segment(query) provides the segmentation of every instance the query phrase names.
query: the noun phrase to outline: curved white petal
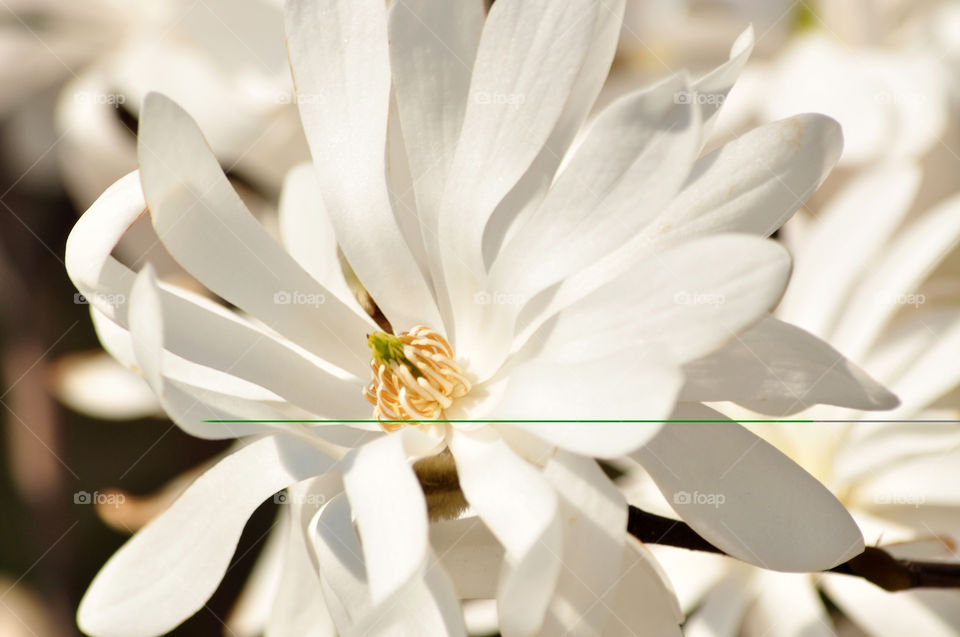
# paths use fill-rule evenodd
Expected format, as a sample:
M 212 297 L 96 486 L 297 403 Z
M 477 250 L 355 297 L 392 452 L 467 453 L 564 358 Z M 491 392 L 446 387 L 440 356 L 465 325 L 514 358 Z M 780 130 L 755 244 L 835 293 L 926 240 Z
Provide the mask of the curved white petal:
M 533 467 L 517 456 L 497 434 L 487 427 L 473 432 L 455 431 L 449 445 L 455 458 L 461 487 L 468 502 L 505 548 L 506 562 L 497 597 L 502 631 L 505 635 L 534 635 L 541 625 L 561 568 L 562 537 L 558 517 L 557 496 L 543 476 Z
M 540 152 L 559 119 L 589 50 L 601 4 L 591 0 L 572 0 L 560 3 L 543 0 L 503 0 L 490 9 L 479 43 L 460 140 L 452 163 L 440 213 L 438 237 L 442 250 L 445 288 L 457 324 L 473 312 L 472 295 L 482 288 L 485 267 L 482 256 L 482 236 L 488 220 L 497 205 L 517 182 Z
M 647 548 L 631 537 L 627 541 L 624 551 L 623 577 L 618 586 L 607 591 L 602 602 L 612 609 L 610 620 L 602 633 L 602 637 L 633 637 L 639 634 L 655 635 L 659 637 L 681 637 L 682 633 L 680 626 L 684 619 L 667 577 Z
M 302 119 L 326 205 L 340 245 L 350 265 L 391 323 L 402 331 L 418 324 L 438 325 L 442 324 L 428 283 L 400 229 L 388 194 L 385 158 L 391 81 L 386 12 L 386 5 L 378 0 L 285 0 L 285 17 L 288 49 Z
M 509 425 L 528 432 L 558 447 L 586 456 L 609 458 L 625 455 L 636 449 L 655 435 L 661 425 L 656 422 L 589 422 L 593 420 L 655 420 L 667 418 L 673 409 L 683 381 L 682 375 L 676 366 L 664 363 L 656 357 L 630 352 L 588 361 L 564 364 L 549 360 L 534 360 L 510 369 L 503 397 L 488 417 L 500 420 L 557 420 L 552 422 L 516 422 Z M 586 422 L 567 422 L 580 419 Z
M 343 303 L 306 273 L 267 233 L 246 208 L 228 181 L 193 120 L 178 105 L 158 94 L 149 94 L 141 113 L 138 148 L 143 189 L 157 233 L 165 246 L 179 263 L 209 289 L 247 311 L 296 343 L 344 369 L 361 376 L 366 372 L 365 335 L 375 324 Z
M 681 394 L 681 400 L 694 402 L 715 401 L 732 401 L 764 414 L 782 416 L 800 411 L 814 404 L 822 403 L 864 410 L 891 409 L 899 403 L 896 397 L 827 343 L 800 328 L 768 316 L 722 349 L 685 365 L 683 369 L 687 381 Z
M 471 74 L 485 17 L 481 0 L 450 2 L 443 0 L 403 0 L 392 3 L 388 16 L 391 62 L 397 108 L 402 128 L 417 205 L 417 214 L 425 245 L 429 251 L 431 272 L 435 280 L 442 276 L 437 231 L 439 208 L 467 105 Z
M 84 632 L 99 636 L 150 636 L 166 633 L 201 608 L 221 581 L 248 517 L 270 495 L 294 483 L 330 470 L 336 462 L 298 441 L 282 436 L 270 436 L 256 441 L 228 456 L 196 480 L 170 508 L 136 534 L 108 561 L 94 579 L 80 604 L 77 621 Z
M 758 594 L 748 616 L 748 629 L 754 634 L 782 635 L 786 637 L 834 637 L 836 633 L 815 585 L 814 578 L 807 574 L 790 574 L 762 571 L 754 575 L 754 587 Z
M 604 595 L 621 585 L 626 544 L 627 504 L 623 495 L 592 459 L 560 451 L 547 465 L 544 475 L 558 493 L 563 522 L 563 567 L 540 634 L 544 637 L 563 634 L 600 635 L 604 627 L 612 620 L 612 609 L 602 602 Z
M 639 262 L 684 240 L 731 232 L 767 236 L 781 226 L 819 185 L 836 162 L 842 148 L 842 136 L 837 123 L 820 115 L 803 115 L 757 128 L 697 161 L 685 186 L 671 204 L 647 228 L 597 263 L 569 277 L 550 292 L 551 296 L 533 317 L 523 317 L 527 331 L 540 319 L 551 315 L 619 276 L 637 267 Z
M 903 300 L 918 293 L 919 286 L 935 268 L 956 246 L 960 238 L 960 196 L 954 196 L 925 213 L 886 249 L 883 260 L 876 265 L 848 301 L 847 308 L 830 341 L 852 357 L 862 356 L 876 340 L 893 315 L 903 307 Z
M 359 448 L 344 460 L 344 488 L 351 505 L 362 542 L 369 586 L 373 604 L 377 605 L 396 592 L 423 568 L 428 550 L 428 528 L 426 503 L 419 483 L 407 459 L 401 436 L 386 435 Z
M 490 287 L 496 291 L 514 293 L 527 297 L 599 260 L 639 231 L 671 201 L 685 180 L 699 149 L 699 111 L 689 101 L 678 100 L 678 96 L 692 93 L 685 76 L 675 76 L 650 89 L 625 96 L 603 110 L 584 134 L 584 138 L 560 171 L 538 210 L 514 235 L 495 262 L 490 275 Z
M 697 100 L 701 109 L 703 124 L 702 134 L 703 144 L 706 142 L 722 107 L 753 51 L 756 39 L 752 24 L 744 30 L 737 38 L 731 48 L 729 60 L 711 71 L 696 81 L 693 86 L 698 95 L 703 96 Z
M 315 168 L 312 164 L 300 164 L 289 171 L 285 179 L 279 202 L 278 216 L 280 235 L 286 248 L 294 259 L 315 279 L 345 304 L 351 307 L 359 314 L 363 313 L 345 279 L 337 251 L 337 241 L 334 229 L 325 207 Z
M 663 361 L 681 364 L 709 353 L 735 338 L 737 334 L 762 318 L 767 310 L 779 300 L 789 274 L 790 260 L 784 249 L 775 243 L 754 237 L 735 235 L 721 235 L 683 243 L 662 254 L 652 256 L 624 275 L 586 296 L 557 314 L 531 336 L 527 348 L 552 358 L 571 362 L 625 352 L 663 356 Z
M 883 164 L 859 176 L 831 199 L 830 204 L 816 215 L 804 239 L 794 251 L 795 269 L 785 296 L 777 312 L 778 317 L 826 338 L 849 298 L 851 289 L 884 247 L 909 211 L 920 182 L 921 172 L 915 164 Z
M 345 637 L 381 637 L 407 635 L 435 635 L 439 637 L 458 637 L 465 634 L 458 603 L 453 595 L 453 586 L 439 565 L 434 562 L 427 568 L 423 579 L 414 579 L 396 594 L 378 606 L 372 604 L 365 576 L 366 570 L 362 555 L 363 549 L 352 523 L 350 507 L 345 495 L 341 494 L 333 498 L 311 521 L 309 536 L 313 552 L 319 566 L 324 594 L 339 632 Z
M 704 538 L 730 555 L 768 569 L 782 571 L 816 571 L 830 568 L 862 552 L 865 545 L 859 528 L 838 500 L 821 484 L 781 452 L 737 423 L 730 421 L 714 410 L 698 405 L 684 404 L 672 417 L 679 420 L 715 420 L 719 422 L 670 422 L 644 447 L 631 456 L 647 470 L 678 514 Z
M 358 418 L 363 416 L 349 416 L 363 401 L 359 397 L 359 382 L 347 381 L 332 375 L 321 366 L 321 362 L 271 332 L 261 329 L 222 307 L 178 288 L 161 284 L 159 292 L 165 324 L 164 345 L 169 352 L 192 362 L 266 388 L 296 404 L 320 414 L 329 413 L 330 417 Z M 68 238 L 65 261 L 71 279 L 90 304 L 98 335 L 108 351 L 124 364 L 136 368 L 127 332 L 131 289 L 137 274 L 112 257 L 111 253 L 126 231 L 146 209 L 137 173 L 133 172 L 112 185 L 80 219 Z

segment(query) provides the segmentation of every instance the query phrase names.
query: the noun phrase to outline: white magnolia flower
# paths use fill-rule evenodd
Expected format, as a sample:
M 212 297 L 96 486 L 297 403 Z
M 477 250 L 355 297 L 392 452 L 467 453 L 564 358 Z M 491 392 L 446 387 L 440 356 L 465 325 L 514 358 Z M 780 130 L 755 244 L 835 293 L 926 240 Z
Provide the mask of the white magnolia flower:
M 625 538 L 626 504 L 592 460 L 635 453 L 669 493 L 700 490 L 724 477 L 734 507 L 684 510 L 690 525 L 733 555 L 781 570 L 817 570 L 842 562 L 862 550 L 862 537 L 850 517 L 828 491 L 771 446 L 736 424 L 661 426 L 670 415 L 702 410 L 699 400 L 785 401 L 801 390 L 806 400 L 869 409 L 895 405 L 892 395 L 806 332 L 763 318 L 782 293 L 791 266 L 784 250 L 765 239 L 813 192 L 840 155 L 840 129 L 828 118 L 808 114 L 759 128 L 709 155 L 699 157 L 718 106 L 750 54 L 752 35 L 744 34 L 727 63 L 693 84 L 683 74 L 617 101 L 583 128 L 615 51 L 624 2 L 499 0 L 485 19 L 480 4 L 420 0 L 394 3 L 388 13 L 380 0 L 292 0 L 286 5 L 288 41 L 302 119 L 315 163 L 289 174 L 280 208 L 281 247 L 254 218 L 231 187 L 194 120 L 159 93 L 147 96 L 140 116 L 139 171 L 119 180 L 84 214 L 67 243 L 68 271 L 87 299 L 102 343 L 118 360 L 143 374 L 174 421 L 194 436 L 246 439 L 247 444 L 201 476 L 170 509 L 138 533 L 103 568 L 80 605 L 79 624 L 92 634 L 160 634 L 199 609 L 219 583 L 248 515 L 267 497 L 291 487 L 282 562 L 269 628 L 278 634 L 331 633 L 463 634 L 456 599 L 496 597 L 504 635 L 578 633 L 617 635 L 641 625 L 657 634 L 677 634 L 680 617 L 657 566 L 642 546 Z M 110 253 L 133 222 L 147 212 L 166 250 L 189 274 L 239 310 L 229 309 L 122 263 Z M 770 369 L 791 368 L 789 387 L 760 376 L 750 387 L 736 381 L 742 361 L 711 357 L 697 376 L 689 367 L 760 321 L 775 337 L 754 352 Z M 381 312 L 378 326 L 354 299 L 338 259 L 338 246 Z M 429 525 L 427 507 L 435 517 L 450 517 L 469 504 L 470 515 Z M 422 423 L 356 423 L 371 417 Z M 324 424 L 279 422 L 290 418 L 330 420 Z
M 882 417 L 900 422 L 863 422 L 828 425 L 798 424 L 756 425 L 753 430 L 787 453 L 831 489 L 858 520 L 868 544 L 885 546 L 897 556 L 923 560 L 958 560 L 956 549 L 960 536 L 960 502 L 955 487 L 960 457 L 960 425 L 919 422 L 933 419 L 954 420 L 959 416 L 955 392 L 960 383 L 960 365 L 955 354 L 960 337 L 960 286 L 946 265 L 956 257 L 960 231 L 960 197 L 951 198 L 916 218 L 907 217 L 920 180 L 918 170 L 910 165 L 885 165 L 863 173 L 798 233 L 790 222 L 786 237 L 796 257 L 796 270 L 777 315 L 810 329 L 860 361 L 900 396 L 902 405 Z M 859 627 L 874 637 L 892 637 L 912 630 L 924 635 L 956 635 L 960 629 L 956 610 L 960 594 L 951 590 L 917 590 L 890 594 L 863 580 L 834 574 L 792 575 L 768 572 L 718 557 L 658 548 L 656 552 L 676 585 L 685 610 L 696 609 L 687 621 L 687 635 L 833 635 L 835 628 L 818 595 L 822 593 Z M 800 418 L 869 420 L 870 414 L 821 406 L 795 415 Z M 642 480 L 635 487 L 640 500 L 653 493 Z M 744 418 L 757 418 L 732 408 L 723 411 Z

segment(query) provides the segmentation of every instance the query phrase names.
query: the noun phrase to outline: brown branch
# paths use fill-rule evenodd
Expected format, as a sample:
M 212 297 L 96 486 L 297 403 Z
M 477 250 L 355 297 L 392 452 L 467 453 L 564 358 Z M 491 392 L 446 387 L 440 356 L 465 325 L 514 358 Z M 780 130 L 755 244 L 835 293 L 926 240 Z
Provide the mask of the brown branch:
M 888 591 L 897 591 L 919 588 L 960 588 L 960 564 L 951 564 L 936 562 L 923 562 L 899 559 L 880 547 L 867 547 L 864 552 L 848 561 L 833 568 L 828 571 L 846 575 L 860 577 Z M 630 505 L 627 529 L 628 533 L 644 543 L 665 545 L 700 551 L 726 555 L 723 551 L 711 544 L 684 522 L 656 515 Z

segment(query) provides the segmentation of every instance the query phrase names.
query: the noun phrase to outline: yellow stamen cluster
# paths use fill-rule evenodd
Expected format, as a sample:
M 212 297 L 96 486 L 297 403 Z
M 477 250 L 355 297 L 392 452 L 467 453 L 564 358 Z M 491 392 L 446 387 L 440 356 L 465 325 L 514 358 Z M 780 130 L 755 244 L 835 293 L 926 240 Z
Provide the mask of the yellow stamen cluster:
M 415 422 L 408 423 L 382 422 L 401 420 L 442 420 L 444 410 L 452 404 L 453 400 L 469 392 L 471 384 L 454 358 L 450 344 L 442 335 L 424 326 L 418 326 L 397 336 L 378 331 L 367 337 L 373 356 L 371 362 L 373 377 L 371 382 L 364 390 L 364 396 L 374 407 L 374 416 L 385 430 L 394 431 L 406 424 L 420 424 Z

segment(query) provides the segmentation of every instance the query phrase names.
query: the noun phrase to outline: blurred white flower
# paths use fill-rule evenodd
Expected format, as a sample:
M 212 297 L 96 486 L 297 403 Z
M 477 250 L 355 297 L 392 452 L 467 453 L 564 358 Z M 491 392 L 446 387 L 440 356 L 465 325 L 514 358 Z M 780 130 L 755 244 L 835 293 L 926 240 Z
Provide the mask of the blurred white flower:
M 681 74 L 617 101 L 583 127 L 613 58 L 624 3 L 499 0 L 485 20 L 480 5 L 417 0 L 385 6 L 377 0 L 291 0 L 286 6 L 288 40 L 300 111 L 314 160 L 288 176 L 280 208 L 281 247 L 243 206 L 192 118 L 168 98 L 153 93 L 144 100 L 138 145 L 140 169 L 111 186 L 79 221 L 67 244 L 67 271 L 88 300 L 102 344 L 120 361 L 143 374 L 174 421 L 190 434 L 210 438 L 244 437 L 248 443 L 201 476 L 170 509 L 132 538 L 97 575 L 79 610 L 80 627 L 93 634 L 160 634 L 200 609 L 222 578 L 246 519 L 265 498 L 289 486 L 288 532 L 269 626 L 281 635 L 320 630 L 463 634 L 457 599 L 497 597 L 501 631 L 506 635 L 557 634 L 587 624 L 595 634 L 623 634 L 640 624 L 657 634 L 678 634 L 679 615 L 661 573 L 644 548 L 625 537 L 626 503 L 592 460 L 635 453 L 668 493 L 701 492 L 726 474 L 723 508 L 688 501 L 683 515 L 703 536 L 736 556 L 782 570 L 816 570 L 840 563 L 862 550 L 860 531 L 834 497 L 781 453 L 735 423 L 662 427 L 662 419 L 704 412 L 698 400 L 787 400 L 798 386 L 806 399 L 866 409 L 892 407 L 894 397 L 809 333 L 772 322 L 777 347 L 758 346 L 756 356 L 773 367 L 812 349 L 818 357 L 799 357 L 792 387 L 735 382 L 736 360 L 712 359 L 716 372 L 688 382 L 685 369 L 763 320 L 782 292 L 791 266 L 784 250 L 765 239 L 815 190 L 841 153 L 836 122 L 811 114 L 764 126 L 700 158 L 711 123 L 752 48 L 751 32 L 739 39 L 728 62 L 694 83 Z M 118 261 L 110 251 L 147 209 L 161 243 L 182 267 L 237 312 Z M 361 308 L 345 279 L 338 248 L 378 307 L 380 326 Z M 428 515 L 454 517 L 468 503 L 471 516 L 428 524 Z M 829 392 L 815 386 L 826 373 L 832 382 Z M 329 419 L 328 425 L 283 421 Z
M 958 560 L 956 549 L 960 536 L 960 501 L 955 488 L 960 457 L 960 425 L 919 422 L 932 419 L 956 420 L 958 407 L 954 393 L 960 382 L 960 363 L 955 354 L 960 343 L 960 300 L 956 279 L 942 269 L 956 255 L 960 232 L 960 198 L 953 197 L 915 219 L 907 216 L 919 183 L 919 171 L 911 164 L 889 164 L 864 172 L 843 189 L 817 217 L 798 228 L 788 223 L 786 238 L 796 257 L 795 273 L 777 315 L 818 334 L 864 364 L 865 368 L 897 393 L 903 404 L 882 418 L 901 422 L 869 422 L 870 414 L 820 406 L 795 415 L 800 418 L 865 420 L 846 424 L 755 424 L 754 431 L 775 444 L 831 489 L 855 517 L 869 544 L 886 546 L 896 556 L 925 560 Z M 960 594 L 951 590 L 915 590 L 890 594 L 865 581 L 836 574 L 790 575 L 767 572 L 730 560 L 657 547 L 656 552 L 674 582 L 686 612 L 695 608 L 685 627 L 687 635 L 772 634 L 785 635 L 834 635 L 829 613 L 818 598 L 822 591 L 852 621 L 872 636 L 891 637 L 915 630 L 924 635 L 955 635 L 960 628 L 956 610 Z M 631 486 L 635 500 L 652 509 L 662 508 L 646 477 Z M 723 406 L 723 412 L 746 420 L 758 415 Z M 952 283 L 948 298 L 935 296 L 946 282 Z

